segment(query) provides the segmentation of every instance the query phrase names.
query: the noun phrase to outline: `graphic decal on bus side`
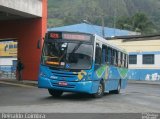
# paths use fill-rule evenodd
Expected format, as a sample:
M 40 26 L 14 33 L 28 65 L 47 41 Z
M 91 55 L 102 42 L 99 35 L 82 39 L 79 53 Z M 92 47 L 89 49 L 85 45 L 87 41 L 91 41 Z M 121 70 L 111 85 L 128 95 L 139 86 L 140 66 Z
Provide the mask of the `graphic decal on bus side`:
M 124 68 L 118 68 L 118 71 L 122 79 L 125 79 L 127 77 L 128 69 Z
M 100 78 L 101 78 L 105 71 L 106 71 L 106 67 L 108 66 L 105 65 L 101 67 L 96 71 L 96 74 L 99 79 Z
M 98 78 L 99 79 L 103 77 L 105 80 L 108 79 L 109 76 L 113 77 L 112 76 L 112 68 L 107 65 L 105 65 L 103 66 L 98 69 L 97 68 L 96 75 Z M 128 69 L 124 68 L 116 68 L 117 72 L 118 70 L 117 74 L 118 72 L 117 77 L 119 75 L 121 79 L 126 79 L 127 77 Z

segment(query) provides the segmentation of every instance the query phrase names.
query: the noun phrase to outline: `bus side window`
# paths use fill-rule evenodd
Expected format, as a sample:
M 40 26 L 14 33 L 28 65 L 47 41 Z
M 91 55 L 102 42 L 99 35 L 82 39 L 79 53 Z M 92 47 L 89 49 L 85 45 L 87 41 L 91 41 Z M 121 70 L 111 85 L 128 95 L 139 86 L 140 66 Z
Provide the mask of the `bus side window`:
M 125 54 L 123 53 L 122 65 L 122 67 L 125 67 Z
M 114 65 L 117 66 L 118 64 L 118 51 L 116 50 L 114 50 L 114 57 L 113 62 L 114 60 Z
M 121 62 L 121 67 L 123 67 L 123 54 L 124 53 L 120 52 L 121 56 L 120 60 Z
M 126 67 L 126 54 L 124 54 L 124 67 Z
M 102 46 L 102 63 L 105 64 L 107 63 L 107 46 L 103 45 Z
M 129 56 L 127 54 L 127 67 L 128 69 L 129 60 Z
M 114 49 L 112 49 L 112 57 L 111 64 L 115 66 L 117 66 L 117 51 Z
M 101 60 L 102 54 L 101 56 L 102 52 L 101 48 L 98 43 L 96 43 L 96 47 L 95 60 L 95 64 L 101 64 Z
M 118 52 L 118 65 L 120 68 L 121 64 L 121 52 Z
M 114 49 L 111 49 L 111 65 L 115 64 L 114 63 Z
M 128 68 L 128 57 L 126 53 L 125 56 L 125 67 Z
M 111 64 L 112 58 L 112 50 L 109 46 L 108 48 L 107 53 L 107 60 L 108 62 L 106 63 Z

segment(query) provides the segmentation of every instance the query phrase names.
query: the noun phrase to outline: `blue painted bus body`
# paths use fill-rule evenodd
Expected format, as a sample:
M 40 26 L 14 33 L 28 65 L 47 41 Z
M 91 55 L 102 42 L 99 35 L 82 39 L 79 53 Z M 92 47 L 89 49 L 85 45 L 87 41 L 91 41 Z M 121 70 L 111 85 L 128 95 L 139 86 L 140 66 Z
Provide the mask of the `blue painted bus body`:
M 63 70 L 55 70 L 48 68 L 50 67 L 42 66 L 41 64 L 40 69 L 40 71 L 38 83 L 39 88 L 44 88 L 51 89 L 62 90 L 68 92 L 80 92 L 92 94 L 97 92 L 98 88 L 99 82 L 103 79 L 105 86 L 105 92 L 109 92 L 111 90 L 116 90 L 118 86 L 120 80 L 121 78 L 121 88 L 123 89 L 126 87 L 127 83 L 127 74 L 128 70 L 125 68 L 120 68 L 113 66 L 104 65 L 100 66 L 97 70 L 94 70 L 94 66 L 92 69 L 88 70 L 82 70 L 79 72 L 70 72 Z M 67 84 L 68 85 L 64 86 L 59 85 L 59 82 L 66 82 Z
M 127 84 L 127 75 L 128 71 L 127 66 L 127 53 L 123 50 L 115 46 L 110 44 L 104 39 L 96 35 L 89 35 L 76 33 L 53 32 L 49 32 L 46 37 L 46 41 L 44 45 L 44 49 L 43 49 L 38 82 L 38 87 L 41 88 L 52 89 L 56 91 L 61 90 L 65 92 L 81 92 L 85 93 L 94 94 L 101 92 L 108 92 L 114 90 L 119 92 L 120 88 L 125 88 Z M 127 68 L 121 68 L 125 66 Z M 82 70 L 86 68 L 88 70 Z

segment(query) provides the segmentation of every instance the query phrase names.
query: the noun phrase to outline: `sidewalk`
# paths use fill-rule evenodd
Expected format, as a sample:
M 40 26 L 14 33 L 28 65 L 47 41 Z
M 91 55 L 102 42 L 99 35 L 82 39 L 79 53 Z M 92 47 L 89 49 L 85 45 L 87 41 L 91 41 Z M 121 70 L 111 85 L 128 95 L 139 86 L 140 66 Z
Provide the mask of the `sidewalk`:
M 160 85 L 160 81 L 153 81 L 139 80 L 128 80 L 128 83 L 140 84 L 144 84 L 155 85 Z
M 22 80 L 24 81 L 18 81 L 15 79 L 0 79 L 0 82 L 3 82 L 17 84 L 21 84 L 30 86 L 34 86 L 37 87 L 38 86 L 38 82 L 36 81 Z

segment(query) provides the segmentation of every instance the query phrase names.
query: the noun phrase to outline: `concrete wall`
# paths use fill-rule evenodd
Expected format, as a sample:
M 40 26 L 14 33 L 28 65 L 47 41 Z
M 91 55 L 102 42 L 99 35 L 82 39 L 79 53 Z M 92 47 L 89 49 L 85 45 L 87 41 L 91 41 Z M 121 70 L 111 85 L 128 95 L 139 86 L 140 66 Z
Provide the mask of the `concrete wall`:
M 145 80 L 150 81 L 148 80 L 153 81 L 160 81 L 160 69 L 130 69 L 128 73 L 128 79 L 131 80 Z
M 0 39 L 11 38 L 16 38 L 18 42 L 18 58 L 21 58 L 22 62 L 24 65 L 23 75 L 22 76 L 23 80 L 37 80 L 38 78 L 38 74 L 41 54 L 42 46 L 41 49 L 37 49 L 37 44 L 38 40 L 40 40 L 42 45 L 43 41 L 43 38 L 45 35 L 47 28 L 47 0 L 42 0 L 42 16 L 41 18 L 37 18 L 23 19 L 16 20 L 0 21 L 0 27 L 1 25 L 0 32 Z M 23 0 L 26 1 L 28 0 Z M 22 0 L 18 0 L 20 1 Z
M 42 1 L 44 0 L 0 0 L 0 9 L 3 11 L 14 14 L 27 17 L 34 17 L 32 16 L 42 17 Z
M 0 66 L 5 65 L 9 65 L 9 66 L 13 65 L 13 60 L 17 60 L 17 58 L 0 58 Z

